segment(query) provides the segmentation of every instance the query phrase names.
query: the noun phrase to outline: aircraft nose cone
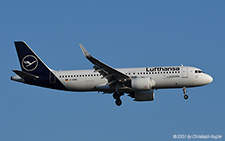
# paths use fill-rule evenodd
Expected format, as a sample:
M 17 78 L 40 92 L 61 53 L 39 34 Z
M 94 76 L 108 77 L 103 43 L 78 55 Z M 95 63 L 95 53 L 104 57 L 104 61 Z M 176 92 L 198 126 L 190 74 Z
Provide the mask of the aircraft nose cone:
M 213 79 L 210 75 L 207 75 L 207 76 L 206 80 L 208 85 L 210 83 L 214 80 Z

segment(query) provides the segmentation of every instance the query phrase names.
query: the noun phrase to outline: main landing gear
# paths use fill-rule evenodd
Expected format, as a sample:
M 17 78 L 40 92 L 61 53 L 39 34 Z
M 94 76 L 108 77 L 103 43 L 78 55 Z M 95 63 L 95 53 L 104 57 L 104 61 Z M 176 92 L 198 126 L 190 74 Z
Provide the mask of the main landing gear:
M 186 87 L 183 87 L 184 99 L 187 100 L 188 98 Z
M 124 93 L 120 93 L 116 92 L 113 94 L 113 98 L 116 100 L 115 103 L 117 106 L 123 105 L 122 104 L 122 102 L 120 98 L 123 94 Z

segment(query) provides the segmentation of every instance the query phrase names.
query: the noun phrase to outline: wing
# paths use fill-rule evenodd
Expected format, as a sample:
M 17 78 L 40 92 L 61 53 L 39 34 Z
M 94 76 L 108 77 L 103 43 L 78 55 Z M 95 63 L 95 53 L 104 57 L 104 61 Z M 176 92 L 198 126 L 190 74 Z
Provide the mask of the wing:
M 108 84 L 110 85 L 117 82 L 123 83 L 128 81 L 129 79 L 130 81 L 130 77 L 127 75 L 123 73 L 118 70 L 111 67 L 98 60 L 90 55 L 86 49 L 81 45 L 83 44 L 79 44 L 82 51 L 85 56 L 90 62 L 94 64 L 94 66 L 95 72 L 99 72 L 99 73 L 104 76 L 101 78 L 106 78 L 108 80 Z

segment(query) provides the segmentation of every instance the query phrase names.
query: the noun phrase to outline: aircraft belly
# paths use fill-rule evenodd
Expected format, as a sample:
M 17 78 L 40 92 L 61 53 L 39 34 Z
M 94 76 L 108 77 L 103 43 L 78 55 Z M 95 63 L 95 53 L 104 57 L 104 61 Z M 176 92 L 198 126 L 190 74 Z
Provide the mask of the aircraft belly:
M 81 80 L 66 82 L 64 83 L 65 87 L 70 91 L 96 91 L 96 88 L 95 87 L 100 84 L 105 83 L 105 81 L 100 79 L 101 80 L 95 79 L 79 79 Z
M 161 88 L 175 88 L 190 87 L 195 87 L 196 85 L 192 79 L 191 77 L 187 78 L 174 78 L 170 77 L 172 78 L 163 79 L 159 79 L 155 80 L 156 82 L 156 84 L 154 88 L 158 89 Z
M 179 78 L 175 78 L 171 77 L 172 78 L 162 79 L 155 80 L 156 82 L 156 84 L 154 88 L 158 89 L 159 88 L 181 88 L 186 86 L 190 86 L 191 85 L 187 79 L 181 78 L 177 77 Z

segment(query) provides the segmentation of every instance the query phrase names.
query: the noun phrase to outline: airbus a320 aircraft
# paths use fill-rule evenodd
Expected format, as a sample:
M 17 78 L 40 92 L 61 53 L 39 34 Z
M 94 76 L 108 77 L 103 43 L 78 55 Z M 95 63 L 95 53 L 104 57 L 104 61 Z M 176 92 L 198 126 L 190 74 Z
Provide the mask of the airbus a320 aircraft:
M 211 83 L 213 80 L 213 78 L 199 69 L 194 67 L 182 66 L 151 67 L 139 68 L 129 68 L 117 69 L 109 66 L 98 60 L 89 54 L 85 48 L 80 44 L 80 47 L 84 55 L 94 66 L 92 70 L 80 70 L 58 71 L 53 70 L 48 67 L 32 50 L 25 42 L 21 41 L 15 41 L 15 45 L 22 71 L 20 70 L 13 70 L 17 75 L 11 77 L 11 80 L 27 84 L 39 86 L 49 88 L 61 90 L 72 91 L 77 91 L 81 92 L 86 91 L 96 91 L 105 93 L 112 94 L 116 104 L 119 107 L 122 103 L 120 97 L 126 93 L 127 94 L 136 101 L 150 101 L 154 100 L 154 89 L 179 88 L 183 88 L 184 98 L 188 100 L 188 96 L 186 92 L 186 88 L 191 87 L 196 87 L 205 85 Z

